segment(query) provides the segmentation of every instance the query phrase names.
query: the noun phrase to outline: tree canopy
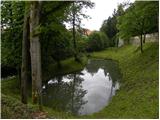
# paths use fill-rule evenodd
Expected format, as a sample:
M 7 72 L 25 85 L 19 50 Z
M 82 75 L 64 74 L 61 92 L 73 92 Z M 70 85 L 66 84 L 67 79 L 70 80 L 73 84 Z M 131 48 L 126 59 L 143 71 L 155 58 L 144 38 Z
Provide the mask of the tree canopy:
M 136 1 L 136 2 L 132 4 L 125 10 L 125 14 L 119 17 L 118 18 L 118 22 L 117 26 L 119 31 L 118 36 L 125 39 L 128 39 L 133 36 L 150 33 L 157 32 L 158 30 L 158 14 L 159 6 L 157 1 L 147 1 L 139 2 L 141 1 Z

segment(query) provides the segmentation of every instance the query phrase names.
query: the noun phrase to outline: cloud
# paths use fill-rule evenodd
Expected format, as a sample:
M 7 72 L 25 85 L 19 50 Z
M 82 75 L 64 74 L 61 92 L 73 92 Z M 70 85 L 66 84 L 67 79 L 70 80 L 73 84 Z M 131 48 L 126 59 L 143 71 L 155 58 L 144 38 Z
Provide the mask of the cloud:
M 84 26 L 82 27 L 87 28 L 91 30 L 99 30 L 104 20 L 108 18 L 110 15 L 111 17 L 114 10 L 115 9 L 116 9 L 118 4 L 124 2 L 124 0 L 90 0 L 95 3 L 95 8 L 91 9 L 87 9 L 86 12 L 86 14 L 90 16 L 92 18 L 88 20 L 84 19 L 82 20 L 82 24 L 84 24 Z M 135 0 L 130 0 L 130 2 L 132 2 Z

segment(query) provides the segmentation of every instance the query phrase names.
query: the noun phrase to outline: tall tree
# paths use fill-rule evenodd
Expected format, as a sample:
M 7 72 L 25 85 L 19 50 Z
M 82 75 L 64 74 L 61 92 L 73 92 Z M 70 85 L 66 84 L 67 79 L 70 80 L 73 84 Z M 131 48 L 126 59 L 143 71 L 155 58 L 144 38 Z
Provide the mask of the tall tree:
M 29 36 L 30 31 L 29 28 L 29 17 L 28 6 L 26 2 L 25 14 L 24 17 L 23 32 L 22 50 L 22 61 L 21 76 L 21 94 L 22 100 L 21 98 L 22 103 L 25 103 L 26 105 L 27 101 L 27 96 L 28 94 L 27 89 L 29 88 L 27 88 L 30 76 L 30 56 L 29 49 L 30 45 Z
M 75 61 L 79 61 L 78 54 L 77 46 L 76 33 L 79 28 L 80 30 L 81 23 L 81 19 L 84 18 L 89 18 L 89 16 L 82 12 L 82 9 L 85 8 L 92 8 L 94 7 L 94 3 L 93 3 L 89 1 L 73 1 L 70 8 L 68 10 L 68 17 L 67 22 L 68 22 L 72 25 L 72 29 L 73 41 L 74 53 Z
M 72 13 L 73 18 L 72 21 L 73 29 L 72 30 L 73 34 L 72 32 L 73 36 L 73 39 L 74 51 L 75 49 L 74 54 L 75 60 L 78 61 L 77 52 L 76 38 L 75 26 L 75 22 L 76 18 L 75 19 L 76 15 L 75 2 L 71 3 L 73 4 Z
M 119 30 L 119 33 L 118 33 L 120 37 L 126 39 L 130 39 L 130 37 L 138 35 L 140 38 L 140 48 L 142 53 L 143 51 L 143 34 L 144 36 L 144 43 L 145 41 L 145 34 L 157 31 L 158 21 L 157 19 L 158 15 L 159 6 L 157 1 L 136 1 L 135 3 L 131 4 L 131 6 L 127 9 L 126 10 L 124 15 L 120 17 L 119 16 L 119 21 L 117 26 Z
M 108 18 L 106 21 L 105 19 L 100 29 L 101 32 L 103 32 L 109 37 L 110 41 L 109 44 L 110 42 L 110 46 L 114 46 L 115 44 L 114 36 L 115 36 L 117 32 L 116 25 L 116 18 L 114 17 L 108 17 Z
M 43 79 L 46 79 L 46 77 L 48 78 L 46 71 L 48 71 L 48 65 L 53 64 L 55 61 L 59 67 L 60 69 L 61 63 L 60 61 L 68 57 L 72 56 L 73 51 L 72 50 L 73 48 L 71 43 L 72 36 L 71 32 L 66 29 L 64 23 L 67 17 L 66 9 L 67 9 L 70 7 L 71 3 L 70 1 L 46 1 L 48 2 L 43 2 L 42 8 L 42 12 L 40 21 L 41 25 L 41 33 L 40 37 L 42 54 L 42 67 Z
M 33 103 L 37 103 L 37 101 L 41 102 L 41 85 L 42 80 L 41 65 L 41 51 L 40 42 L 39 33 L 40 35 L 39 26 L 40 28 L 39 22 L 41 6 L 41 2 L 39 1 L 32 1 L 30 4 L 30 51 L 31 57 L 32 79 L 32 97 Z
M 123 11 L 125 4 L 126 3 L 122 3 L 118 5 L 117 10 L 115 8 L 113 13 L 111 17 L 110 15 L 107 20 L 104 20 L 102 25 L 100 29 L 100 31 L 105 33 L 109 38 L 110 39 L 110 43 L 109 46 L 113 46 L 117 45 L 118 47 L 118 42 L 119 42 L 116 34 L 118 33 L 118 30 L 116 26 L 117 24 L 117 18 L 123 14 L 124 13 L 124 9 Z

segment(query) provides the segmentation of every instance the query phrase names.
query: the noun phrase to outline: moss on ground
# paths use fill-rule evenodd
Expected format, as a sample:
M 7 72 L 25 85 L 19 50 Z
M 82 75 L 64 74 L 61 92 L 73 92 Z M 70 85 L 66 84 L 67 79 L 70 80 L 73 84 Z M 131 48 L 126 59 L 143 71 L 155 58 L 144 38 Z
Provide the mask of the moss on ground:
M 156 43 L 146 43 L 144 46 L 144 53 L 140 53 L 138 46 L 133 46 L 129 45 L 119 48 L 110 48 L 100 52 L 94 52 L 90 57 L 95 58 L 112 59 L 118 61 L 123 77 L 121 81 L 121 85 L 120 89 L 117 93 L 112 99 L 109 105 L 99 112 L 95 113 L 91 115 L 79 116 L 75 117 L 78 118 L 158 118 L 159 113 L 158 100 L 158 86 L 159 72 L 158 68 L 159 56 L 158 49 L 159 45 Z M 35 106 L 30 103 L 27 107 L 23 106 L 20 102 L 20 94 L 16 77 L 11 79 L 2 81 L 2 90 L 1 90 L 4 95 L 2 95 L 2 104 L 5 103 L 2 107 L 2 118 L 15 118 L 13 115 L 19 112 L 19 116 L 17 118 L 23 118 L 21 115 L 25 114 L 30 115 L 30 110 L 32 114 L 37 112 L 37 106 Z M 82 69 L 86 63 L 87 59 L 85 57 L 83 64 L 80 64 L 73 61 L 73 58 L 71 58 L 62 62 L 62 69 L 59 71 L 54 65 L 48 68 L 56 71 L 54 75 L 63 73 L 67 73 Z M 68 113 L 53 111 L 55 110 L 45 107 L 44 108 L 45 118 L 76 118 Z M 17 106 L 21 107 L 16 109 L 10 109 Z M 18 109 L 28 109 L 23 111 Z M 15 106 L 10 103 L 16 104 Z M 29 118 L 32 118 L 33 114 Z

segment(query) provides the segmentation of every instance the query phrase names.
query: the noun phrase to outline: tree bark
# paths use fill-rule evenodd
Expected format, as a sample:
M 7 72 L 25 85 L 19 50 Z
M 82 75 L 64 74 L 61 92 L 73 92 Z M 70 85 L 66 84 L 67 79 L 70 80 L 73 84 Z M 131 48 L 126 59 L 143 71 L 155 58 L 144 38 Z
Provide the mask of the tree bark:
M 117 47 L 119 47 L 119 38 L 117 38 Z
M 21 99 L 22 103 L 28 104 L 27 103 L 27 94 L 28 96 L 27 87 L 28 85 L 27 84 L 29 80 L 29 55 L 30 57 L 29 50 L 29 17 L 26 11 L 25 12 L 24 21 L 23 30 L 23 34 L 22 49 L 22 61 L 21 76 Z
M 145 32 L 144 34 L 143 43 L 145 43 L 146 36 Z
M 76 36 L 75 27 L 75 9 L 74 11 L 75 4 L 74 6 L 75 3 L 73 1 L 73 8 L 72 13 L 73 17 L 72 22 L 73 28 L 72 32 L 73 36 L 73 40 L 74 50 L 74 55 L 75 61 L 78 61 L 77 52 L 76 38 L 75 34 Z
M 141 46 L 140 44 L 141 48 L 141 53 L 143 53 L 143 36 L 144 30 L 144 26 L 145 22 L 144 24 L 145 20 L 143 17 L 142 22 L 141 29 L 140 42 Z
M 141 33 L 140 40 L 141 53 L 143 53 L 143 43 L 142 39 L 142 35 Z
M 32 99 L 33 103 L 35 103 L 39 102 L 40 105 L 41 103 L 41 86 L 42 82 L 41 67 L 41 49 L 39 37 L 39 33 L 38 29 L 39 25 L 40 9 L 40 2 L 36 1 L 32 1 L 31 3 L 30 10 L 31 8 L 30 13 L 30 47 L 31 61 L 32 77 Z

